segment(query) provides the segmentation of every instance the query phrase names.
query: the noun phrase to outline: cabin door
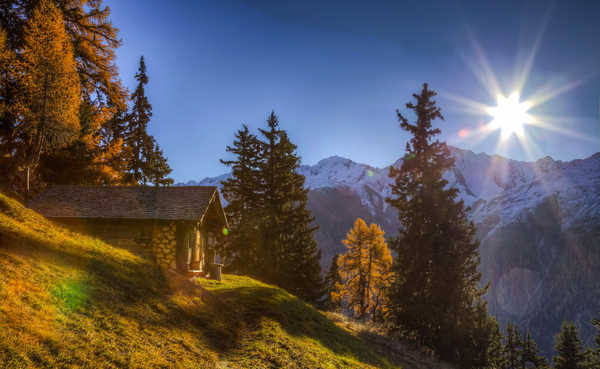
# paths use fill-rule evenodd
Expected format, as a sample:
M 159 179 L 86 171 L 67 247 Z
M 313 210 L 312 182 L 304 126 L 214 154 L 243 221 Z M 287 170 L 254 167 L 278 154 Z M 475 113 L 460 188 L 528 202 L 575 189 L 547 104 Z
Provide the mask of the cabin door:
M 193 227 L 188 224 L 182 223 L 177 223 L 176 232 L 176 267 L 179 272 L 186 273 L 188 269 L 190 261 L 191 252 L 190 247 L 190 234 Z

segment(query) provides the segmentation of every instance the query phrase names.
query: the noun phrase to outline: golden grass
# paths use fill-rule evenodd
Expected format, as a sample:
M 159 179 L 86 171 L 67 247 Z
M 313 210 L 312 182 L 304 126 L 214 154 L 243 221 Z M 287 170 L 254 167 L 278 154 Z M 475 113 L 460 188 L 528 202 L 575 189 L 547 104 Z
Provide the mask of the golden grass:
M 173 274 L 166 279 L 152 261 L 130 251 L 112 246 L 92 237 L 70 231 L 25 208 L 16 201 L 0 194 L 0 368 L 273 368 L 394 368 L 399 366 L 378 353 L 357 335 L 336 325 L 322 313 L 281 289 L 244 277 L 225 275 L 223 283 L 199 279 L 190 281 Z

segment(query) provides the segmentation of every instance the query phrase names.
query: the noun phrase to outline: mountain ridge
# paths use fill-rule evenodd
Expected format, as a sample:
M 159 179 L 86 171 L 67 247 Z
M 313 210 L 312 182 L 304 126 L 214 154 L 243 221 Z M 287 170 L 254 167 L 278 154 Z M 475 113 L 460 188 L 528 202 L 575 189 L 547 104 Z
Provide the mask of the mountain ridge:
M 520 161 L 453 147 L 449 147 L 455 162 L 454 168 L 443 174 L 449 185 L 460 189 L 459 197 L 470 207 L 469 217 L 475 224 L 480 242 L 481 266 L 484 281 L 491 281 L 491 287 L 486 297 L 490 310 L 503 325 L 508 319 L 530 329 L 547 356 L 552 352 L 553 338 L 563 320 L 574 321 L 581 327 L 584 340 L 589 341 L 594 333 L 588 322 L 597 312 L 585 307 L 600 306 L 600 273 L 595 266 L 600 265 L 600 161 L 600 152 L 583 159 L 563 161 L 546 156 L 535 161 Z M 315 236 L 322 251 L 322 266 L 326 269 L 333 255 L 345 251 L 341 241 L 357 217 L 379 224 L 390 237 L 396 234 L 399 226 L 395 210 L 390 208 L 384 199 L 391 195 L 389 167 L 401 165 L 402 159 L 398 159 L 390 166 L 379 168 L 338 156 L 321 159 L 316 165 L 303 165 L 297 170 L 306 177 L 306 187 L 310 189 L 307 204 L 320 227 Z M 218 185 L 231 174 L 223 175 L 185 184 Z

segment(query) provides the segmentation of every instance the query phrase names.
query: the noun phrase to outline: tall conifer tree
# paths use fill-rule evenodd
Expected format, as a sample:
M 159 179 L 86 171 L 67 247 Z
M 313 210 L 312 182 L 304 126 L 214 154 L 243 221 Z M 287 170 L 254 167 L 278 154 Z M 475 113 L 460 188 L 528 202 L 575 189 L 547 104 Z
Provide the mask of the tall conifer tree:
M 127 146 L 127 152 L 129 153 L 128 168 L 131 182 L 145 185 L 149 182 L 158 185 L 167 185 L 172 183 L 173 181 L 167 177 L 171 170 L 163 153 L 157 145 L 153 137 L 147 133 L 148 127 L 152 114 L 152 109 L 145 92 L 145 87 L 148 83 L 149 79 L 147 74 L 145 61 L 143 55 L 140 59 L 138 71 L 134 78 L 139 82 L 131 96 L 132 103 L 132 107 L 127 120 L 128 123 L 125 142 Z
M 479 289 L 481 275 L 477 270 L 479 263 L 478 243 L 475 239 L 475 226 L 468 221 L 463 201 L 457 201 L 458 189 L 447 187 L 448 182 L 442 178 L 443 173 L 453 167 L 454 163 L 446 144 L 433 139 L 440 134 L 440 129 L 432 127 L 432 120 L 444 118 L 432 98 L 437 94 L 425 84 L 420 94 L 412 94 L 417 103 L 409 103 L 405 106 L 416 113 L 416 122 L 412 125 L 404 115 L 397 111 L 401 128 L 413 136 L 406 146 L 406 154 L 400 168 L 391 168 L 390 175 L 394 180 L 392 187 L 392 197 L 387 199 L 388 203 L 397 209 L 401 226 L 398 237 L 392 240 L 392 248 L 398 253 L 393 267 L 395 281 L 390 291 L 390 319 L 398 328 L 402 327 L 413 332 L 421 343 L 435 350 L 442 359 L 456 363 L 466 356 L 464 352 L 472 352 L 473 346 L 480 344 L 469 338 L 485 336 L 482 332 L 472 332 L 471 329 L 490 329 L 490 324 L 471 324 L 474 320 L 487 318 L 487 314 L 479 314 L 478 310 L 486 307 L 481 298 L 487 288 Z
M 259 130 L 263 140 L 251 134 L 246 126 L 237 132 L 233 146 L 228 146 L 227 151 L 235 155 L 235 160 L 221 160 L 224 164 L 232 167 L 232 177 L 223 182 L 223 194 L 228 203 L 226 210 L 231 220 L 231 231 L 222 251 L 228 261 L 230 270 L 250 275 L 261 280 L 278 285 L 308 301 L 317 302 L 324 293 L 319 261 L 320 255 L 313 233 L 318 228 L 312 225 L 314 219 L 306 208 L 308 190 L 304 188 L 304 176 L 297 173 L 300 161 L 295 151 L 296 147 L 289 139 L 285 131 L 280 129 L 276 114 L 272 112 L 267 121 L 267 128 Z
M 340 276 L 339 269 L 339 263 L 340 253 L 333 255 L 330 265 L 329 269 L 324 279 L 325 291 L 326 295 L 325 296 L 324 304 L 326 309 L 336 310 L 340 307 L 340 303 L 339 298 L 336 298 L 335 294 L 337 290 L 337 285 L 342 284 L 343 282 Z
M 581 341 L 577 327 L 573 324 L 564 322 L 559 333 L 555 339 L 555 348 L 557 355 L 553 356 L 554 368 L 557 369 L 584 369 L 585 356 L 582 341 Z
M 93 102 L 98 110 L 118 106 L 124 109 L 126 101 L 126 94 L 120 80 L 115 62 L 115 49 L 122 43 L 117 35 L 118 30 L 109 19 L 110 9 L 99 0 L 69 0 L 65 1 L 49 0 L 56 8 L 65 22 L 65 29 L 71 42 L 81 83 L 82 96 L 97 97 Z M 26 25 L 33 15 L 34 9 L 38 6 L 39 0 L 5 0 L 0 7 L 0 24 L 6 31 L 8 36 L 7 45 L 13 51 L 21 50 L 26 42 L 24 37 Z
M 110 162 L 110 167 L 114 169 L 118 177 L 118 183 L 123 183 L 126 181 L 127 171 L 127 161 L 130 156 L 125 142 L 127 130 L 127 110 L 119 108 L 116 111 L 106 123 L 102 125 L 102 132 L 100 136 L 102 141 L 101 145 L 104 147 L 118 147 L 118 149 L 113 149 L 113 155 L 106 159 Z
M 266 264 L 263 271 L 265 280 L 279 285 L 308 301 L 317 301 L 323 294 L 323 285 L 320 266 L 320 251 L 314 238 L 314 233 L 318 227 L 313 226 L 314 219 L 306 208 L 308 190 L 304 186 L 304 177 L 296 172 L 301 162 L 296 153 L 296 147 L 289 139 L 286 132 L 280 129 L 278 119 L 273 111 L 267 120 L 267 129 L 259 129 L 264 139 L 260 143 L 261 153 L 259 165 L 262 187 L 259 191 L 263 196 L 264 218 L 261 228 L 262 245 L 260 253 Z
M 18 185 L 22 185 L 22 181 L 17 180 L 19 177 L 15 170 L 15 162 L 12 156 L 15 150 L 18 146 L 18 141 L 15 136 L 15 128 L 18 122 L 15 118 L 17 107 L 14 100 L 16 98 L 15 93 L 17 83 L 17 60 L 16 53 L 7 46 L 7 35 L 5 30 L 0 27 L 0 179 L 0 187 L 12 192 L 18 189 Z
M 511 322 L 507 322 L 506 331 L 505 347 L 506 363 L 506 369 L 510 369 L 512 368 L 516 369 L 520 366 L 521 362 L 523 347 L 523 341 L 517 326 L 513 325 Z
M 546 358 L 540 355 L 539 350 L 529 331 L 527 331 L 524 337 L 520 333 L 517 325 L 513 324 L 509 321 L 506 326 L 506 335 L 503 340 L 503 343 L 500 348 L 496 343 L 493 344 L 494 352 L 490 356 L 490 365 L 485 367 L 492 369 L 545 369 L 549 368 Z M 498 329 L 496 335 L 501 336 Z
M 66 31 L 62 15 L 51 0 L 41 0 L 33 11 L 31 18 L 25 27 L 24 46 L 22 53 L 22 64 L 20 70 L 23 95 L 22 110 L 23 121 L 18 128 L 24 142 L 21 152 L 24 165 L 27 172 L 27 188 L 42 154 L 65 146 L 74 139 L 80 128 L 79 119 L 80 87 L 72 45 Z
M 600 318 L 596 318 L 598 319 L 593 319 L 592 323 L 595 328 L 597 329 L 597 333 L 595 337 L 595 344 L 598 349 L 600 349 Z
M 487 350 L 485 360 L 484 360 L 486 365 L 483 365 L 482 368 L 487 369 L 506 369 L 506 363 L 505 352 L 503 342 L 503 336 L 501 331 L 499 325 L 496 320 L 492 318 L 489 322 L 491 326 L 491 334 L 488 335 L 489 341 L 485 346 L 487 346 Z
M 592 368 L 600 368 L 600 319 L 592 319 L 592 325 L 597 329 L 596 335 L 594 339 L 594 346 L 589 350 L 588 361 L 589 361 L 588 366 Z
M 3 123 L 4 117 L 8 116 L 13 108 L 10 96 L 11 86 L 15 85 L 17 81 L 16 60 L 16 54 L 8 47 L 6 31 L 0 27 L 0 115 L 0 157 L 3 157 L 11 152 L 12 145 L 8 145 L 14 128 L 14 120 L 8 124 Z
M 146 64 L 143 56 L 140 58 L 138 70 L 135 77 L 138 83 L 134 91 L 131 96 L 132 106 L 130 113 L 128 115 L 128 121 L 126 141 L 130 157 L 128 161 L 130 177 L 133 183 L 144 183 L 148 180 L 145 175 L 146 161 L 145 155 L 150 151 L 153 144 L 151 139 L 147 131 L 147 127 L 152 115 L 152 108 L 145 93 L 145 85 L 147 85 L 149 80 L 146 71 Z
M 521 366 L 523 369 L 530 368 L 542 369 L 548 367 L 547 360 L 540 354 L 539 349 L 536 343 L 533 339 L 529 330 L 528 330 L 525 335 L 523 342 L 522 349 Z
M 151 147 L 151 150 L 144 153 L 146 160 L 146 167 L 145 176 L 149 182 L 154 184 L 156 187 L 161 186 L 169 186 L 173 184 L 174 180 L 168 176 L 172 171 L 160 146 L 152 136 L 152 144 L 147 146 Z
M 258 165 L 259 167 L 260 146 L 257 137 L 249 131 L 247 126 L 243 125 L 241 129 L 237 132 L 232 146 L 227 146 L 226 151 L 236 156 L 231 160 L 221 160 L 222 163 L 232 168 L 232 176 L 223 182 L 222 193 L 227 203 L 225 210 L 231 228 L 220 252 L 226 261 L 228 270 L 248 275 L 256 275 L 263 265 L 259 252 L 260 248 L 260 239 L 259 226 L 263 217 L 262 203 L 259 190 L 261 186 Z

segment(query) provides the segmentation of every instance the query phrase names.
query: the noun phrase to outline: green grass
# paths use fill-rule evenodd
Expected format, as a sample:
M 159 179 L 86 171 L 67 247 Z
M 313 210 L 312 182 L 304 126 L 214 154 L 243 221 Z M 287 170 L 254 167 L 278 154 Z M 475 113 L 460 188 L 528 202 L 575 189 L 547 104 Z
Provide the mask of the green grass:
M 0 368 L 260 368 L 399 368 L 398 363 L 390 361 L 357 335 L 337 325 L 318 310 L 280 289 L 245 277 L 225 275 L 222 283 L 200 279 L 190 281 L 173 273 L 166 279 L 152 261 L 135 252 L 111 246 L 97 239 L 73 232 L 47 220 L 0 193 Z

